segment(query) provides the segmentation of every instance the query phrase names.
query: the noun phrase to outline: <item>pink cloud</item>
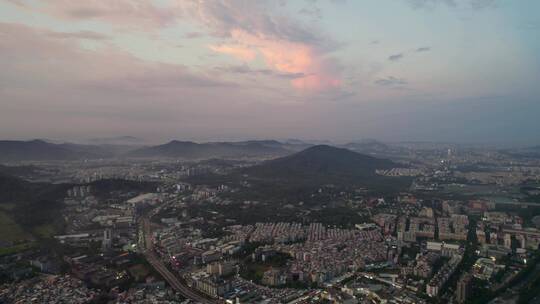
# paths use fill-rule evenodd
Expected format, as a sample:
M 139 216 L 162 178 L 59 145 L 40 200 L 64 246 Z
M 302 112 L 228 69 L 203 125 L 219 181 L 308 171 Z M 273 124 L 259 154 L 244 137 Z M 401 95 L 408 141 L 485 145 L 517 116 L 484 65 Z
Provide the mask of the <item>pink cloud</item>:
M 230 43 L 209 47 L 214 51 L 230 55 L 244 61 L 251 61 L 255 59 L 257 54 L 261 56 L 268 67 L 281 73 L 305 75 L 290 81 L 293 87 L 304 90 L 321 91 L 341 86 L 339 70 L 336 64 L 326 58 L 327 51 L 333 43 L 322 37 L 319 32 L 313 29 L 307 28 L 274 10 L 279 8 L 274 1 L 215 0 L 209 1 L 201 0 L 199 1 L 179 1 L 185 15 L 190 16 L 209 29 L 211 33 L 221 38 L 230 39 Z
M 259 54 L 268 67 L 281 73 L 305 75 L 291 80 L 291 85 L 297 89 L 319 91 L 339 87 L 341 83 L 338 66 L 326 58 L 328 45 L 333 43 L 320 35 L 318 31 L 303 26 L 274 10 L 276 4 L 272 1 L 228 0 L 195 1 L 181 0 L 167 2 L 167 6 L 157 4 L 152 0 L 87 0 L 83 1 L 63 0 L 39 0 L 38 5 L 25 5 L 33 10 L 71 21 L 86 20 L 95 20 L 109 24 L 121 29 L 151 30 L 172 24 L 181 16 L 190 16 L 210 30 L 211 35 L 230 40 L 222 44 L 209 46 L 211 50 L 232 56 L 245 62 L 254 61 Z M 25 4 L 27 0 L 17 0 Z
M 293 86 L 299 89 L 308 90 L 327 88 L 335 88 L 340 87 L 342 83 L 340 79 L 327 76 L 325 75 L 319 74 L 317 75 L 311 75 L 304 77 L 292 80 L 291 83 Z
M 241 60 L 247 61 L 251 61 L 255 59 L 257 55 L 256 51 L 248 47 L 247 47 L 240 45 L 220 45 L 216 46 L 211 44 L 210 49 L 216 52 L 232 55 L 232 56 L 236 57 Z
M 254 60 L 256 56 L 255 50 L 261 55 L 268 66 L 282 73 L 306 75 L 291 80 L 291 85 L 297 89 L 319 91 L 341 86 L 341 81 L 334 71 L 325 63 L 323 55 L 318 52 L 316 48 L 306 43 L 290 41 L 273 37 L 266 37 L 263 35 L 255 35 L 241 29 L 235 29 L 231 31 L 231 37 L 235 44 L 231 45 L 224 45 L 220 47 L 211 47 L 212 50 L 222 53 L 229 54 L 246 61 Z

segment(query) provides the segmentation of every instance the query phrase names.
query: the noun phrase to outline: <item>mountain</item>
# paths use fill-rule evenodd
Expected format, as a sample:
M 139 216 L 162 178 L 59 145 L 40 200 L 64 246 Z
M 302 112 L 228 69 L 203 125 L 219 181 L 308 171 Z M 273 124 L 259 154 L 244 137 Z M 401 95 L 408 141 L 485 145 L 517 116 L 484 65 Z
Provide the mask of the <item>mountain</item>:
M 0 167 L 0 216 L 14 222 L 22 230 L 35 236 L 44 237 L 38 228 L 43 225 L 53 228 L 52 233 L 63 233 L 65 226 L 64 218 L 61 212 L 65 206 L 62 201 L 65 196 L 67 191 L 75 185 L 71 184 L 58 184 L 30 182 L 23 179 L 5 174 L 4 171 L 13 171 L 13 168 Z M 156 183 L 112 179 L 110 180 L 101 180 L 91 183 L 92 190 L 93 194 L 101 198 L 105 199 L 117 191 L 138 193 L 145 192 L 154 192 L 157 186 Z M 3 204 L 10 204 L 5 208 Z
M 0 162 L 27 161 L 56 161 L 61 160 L 65 161 L 91 159 L 99 159 L 117 157 L 167 158 L 202 159 L 220 158 L 229 159 L 234 159 L 246 157 L 268 157 L 272 158 L 287 155 L 304 148 L 282 143 L 274 140 L 252 140 L 236 142 L 220 142 L 198 143 L 187 141 L 180 141 L 174 140 L 166 144 L 146 147 L 138 147 L 132 144 L 94 144 L 56 143 L 39 140 L 23 141 L 5 140 L 0 142 Z M 121 136 L 121 140 L 135 140 L 135 138 Z M 98 139 L 96 142 L 105 142 Z
M 25 200 L 31 198 L 31 192 L 29 187 L 30 183 L 16 177 L 5 174 L 2 172 L 0 172 L 0 193 L 2 196 L 0 199 L 0 204 L 5 203 L 21 200 Z
M 69 187 L 69 185 L 63 184 L 36 183 L 27 181 L 20 178 L 16 177 L 0 172 L 0 204 L 5 203 L 24 203 L 32 201 L 55 199 L 62 198 Z
M 244 173 L 255 177 L 276 179 L 311 180 L 315 179 L 326 180 L 330 183 L 337 180 L 352 180 L 362 178 L 374 178 L 378 177 L 375 172 L 376 169 L 387 169 L 400 166 L 389 160 L 376 158 L 351 151 L 347 149 L 324 145 L 318 145 L 306 149 L 302 151 L 289 156 L 268 161 L 258 165 L 244 169 Z
M 7 140 L 3 141 L 0 141 L 0 162 L 19 161 L 39 161 L 62 160 L 94 159 L 99 158 L 110 157 L 111 153 L 105 148 L 99 146 L 81 145 L 67 143 L 61 144 L 50 143 L 42 140 L 20 141 Z
M 36 160 L 73 160 L 81 157 L 80 153 L 72 150 L 62 144 L 55 144 L 46 142 L 42 140 L 32 140 L 30 141 L 0 141 L 0 161 L 13 161 Z
M 7 203 L 11 204 L 13 207 L 5 211 L 7 215 L 11 217 L 25 229 L 42 225 L 55 223 L 62 220 L 60 211 L 63 206 L 60 200 L 71 186 L 66 184 L 32 183 L 19 178 L 0 173 L 0 205 Z
M 405 177 L 388 177 L 375 174 L 377 169 L 388 169 L 402 166 L 389 160 L 377 158 L 357 153 L 347 149 L 324 145 L 317 145 L 287 156 L 266 161 L 250 167 L 239 168 L 225 175 L 217 174 L 200 175 L 188 177 L 187 181 L 192 184 L 218 186 L 224 184 L 240 189 L 228 195 L 234 200 L 254 200 L 278 202 L 305 202 L 309 204 L 327 203 L 333 199 L 332 195 L 344 191 L 362 188 L 374 194 L 386 194 L 400 192 L 409 188 L 413 178 Z M 318 191 L 325 187 L 323 192 Z
M 231 195 L 234 199 L 264 200 L 307 201 L 331 199 L 323 196 L 314 197 L 313 193 L 317 191 L 323 186 L 328 186 L 338 192 L 347 189 L 365 188 L 376 193 L 386 193 L 402 191 L 410 186 L 411 178 L 377 176 L 376 170 L 400 167 L 400 165 L 389 160 L 377 158 L 357 153 L 347 149 L 324 145 L 317 145 L 287 156 L 263 162 L 254 166 L 238 169 L 225 176 L 217 175 L 200 176 L 190 177 L 188 181 L 194 184 L 217 185 L 230 183 L 248 185 Z
M 258 157 L 282 156 L 291 153 L 282 147 L 281 143 L 274 141 L 258 141 L 228 142 L 197 143 L 189 141 L 180 141 L 174 140 L 166 144 L 138 149 L 125 154 L 130 157 L 138 157 L 153 158 L 160 157 L 173 158 L 196 159 L 223 158 Z

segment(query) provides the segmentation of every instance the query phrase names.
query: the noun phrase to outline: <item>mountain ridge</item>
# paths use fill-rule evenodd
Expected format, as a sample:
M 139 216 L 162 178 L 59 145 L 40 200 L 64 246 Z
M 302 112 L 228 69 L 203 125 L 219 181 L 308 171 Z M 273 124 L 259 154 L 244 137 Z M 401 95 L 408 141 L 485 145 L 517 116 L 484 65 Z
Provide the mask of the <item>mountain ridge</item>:
M 92 153 L 74 149 L 75 148 L 74 144 L 55 144 L 40 140 L 20 141 L 8 140 L 0 141 L 0 161 L 17 161 L 32 160 L 41 161 L 64 160 L 74 160 L 84 158 L 98 157 L 99 156 Z
M 377 158 L 359 153 L 343 148 L 326 145 L 317 145 L 291 155 L 276 159 L 267 161 L 263 163 L 243 170 L 244 173 L 260 177 L 264 177 L 277 178 L 286 176 L 288 178 L 308 178 L 319 177 L 329 179 L 336 177 L 375 177 L 377 169 L 388 169 L 399 166 L 399 165 L 389 160 Z
M 291 153 L 282 147 L 281 143 L 274 141 L 258 141 L 254 140 L 239 142 L 218 142 L 198 143 L 190 141 L 172 140 L 165 144 L 137 149 L 126 154 L 129 157 L 166 157 L 192 159 L 226 158 L 243 157 L 270 156 L 280 156 Z

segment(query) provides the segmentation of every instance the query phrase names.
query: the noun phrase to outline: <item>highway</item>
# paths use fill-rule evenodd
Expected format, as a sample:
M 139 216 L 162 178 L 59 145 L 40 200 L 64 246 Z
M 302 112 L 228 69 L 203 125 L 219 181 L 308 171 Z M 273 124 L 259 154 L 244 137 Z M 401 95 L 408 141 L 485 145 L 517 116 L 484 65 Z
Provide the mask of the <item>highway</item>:
M 151 229 L 150 222 L 147 217 L 141 217 L 139 225 L 140 230 L 143 234 L 143 238 L 139 240 L 141 246 L 142 252 L 147 260 L 162 276 L 170 285 L 175 290 L 187 299 L 191 299 L 197 303 L 209 304 L 218 303 L 218 301 L 207 298 L 198 293 L 193 290 L 172 273 L 164 264 L 159 257 L 158 257 L 153 249 L 153 245 L 151 237 Z

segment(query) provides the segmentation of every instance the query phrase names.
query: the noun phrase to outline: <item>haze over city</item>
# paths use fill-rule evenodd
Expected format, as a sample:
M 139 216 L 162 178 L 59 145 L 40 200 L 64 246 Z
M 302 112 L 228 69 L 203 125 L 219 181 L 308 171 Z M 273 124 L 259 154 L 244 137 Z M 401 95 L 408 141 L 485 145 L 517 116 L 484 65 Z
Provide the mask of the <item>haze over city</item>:
M 4 0 L 0 2 L 0 139 L 28 139 L 41 138 L 70 141 L 88 138 L 132 135 L 155 144 L 177 138 L 204 141 L 293 138 L 344 141 L 371 138 L 387 141 L 425 141 L 538 145 L 540 56 L 540 3 L 536 1 L 457 0 L 335 1 L 183 1 L 154 0 L 78 1 Z

